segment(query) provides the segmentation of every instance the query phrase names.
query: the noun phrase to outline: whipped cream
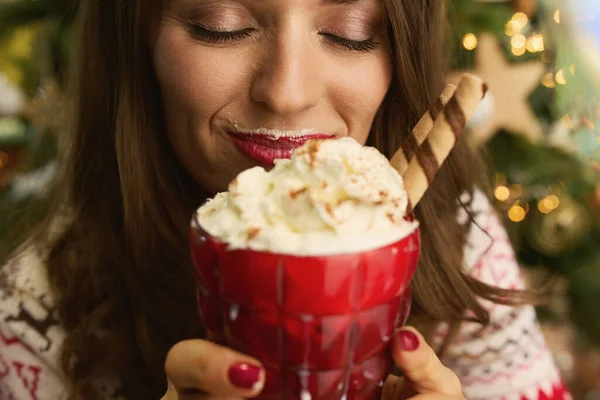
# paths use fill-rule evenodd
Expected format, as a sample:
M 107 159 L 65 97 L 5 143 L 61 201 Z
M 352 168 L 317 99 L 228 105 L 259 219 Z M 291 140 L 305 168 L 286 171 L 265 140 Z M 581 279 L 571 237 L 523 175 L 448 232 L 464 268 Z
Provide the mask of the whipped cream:
M 291 159 L 276 160 L 273 170 L 267 171 L 261 167 L 254 167 L 239 174 L 230 185 L 227 192 L 220 193 L 197 210 L 197 220 L 208 233 L 227 243 L 231 249 L 246 249 L 298 255 L 323 255 L 355 252 L 385 246 L 401 239 L 411 233 L 418 224 L 404 220 L 408 201 L 402 178 L 385 157 L 374 148 L 364 147 L 351 138 L 323 140 L 311 140 L 295 151 Z

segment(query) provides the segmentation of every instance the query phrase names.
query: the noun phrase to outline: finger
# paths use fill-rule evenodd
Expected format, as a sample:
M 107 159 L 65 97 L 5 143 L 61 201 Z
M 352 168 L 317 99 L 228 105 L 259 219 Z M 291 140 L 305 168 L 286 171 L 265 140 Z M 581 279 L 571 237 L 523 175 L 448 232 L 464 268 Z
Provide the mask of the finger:
M 178 343 L 169 351 L 165 363 L 165 370 L 168 378 L 179 393 L 191 392 L 199 390 L 206 392 L 212 395 L 229 397 L 234 396 L 246 398 L 256 396 L 264 387 L 265 374 L 261 365 L 257 360 L 229 349 L 204 340 L 189 340 Z
M 432 348 L 428 345 L 420 333 L 413 328 L 409 327 L 405 327 L 396 332 L 392 347 L 392 355 L 397 365 L 403 372 L 404 377 L 408 380 L 416 393 L 426 394 L 431 393 L 437 393 L 450 396 L 462 397 L 462 387 L 458 378 L 455 373 L 443 365 Z
M 400 378 L 395 387 L 394 393 L 392 398 L 395 400 L 403 400 L 411 398 L 418 394 L 414 389 L 412 384 L 403 377 Z
M 385 382 L 383 387 L 382 390 L 382 394 L 381 399 L 384 400 L 391 400 L 395 398 L 394 393 L 395 387 L 399 380 L 399 377 L 393 375 L 389 375 Z

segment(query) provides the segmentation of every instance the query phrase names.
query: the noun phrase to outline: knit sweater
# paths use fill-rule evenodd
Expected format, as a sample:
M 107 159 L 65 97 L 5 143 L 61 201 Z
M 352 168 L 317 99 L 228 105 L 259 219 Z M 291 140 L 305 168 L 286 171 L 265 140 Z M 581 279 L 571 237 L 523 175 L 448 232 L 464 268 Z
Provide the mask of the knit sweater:
M 484 330 L 476 323 L 464 323 L 455 339 L 446 351 L 442 361 L 457 374 L 462 382 L 465 398 L 476 400 L 566 400 L 571 398 L 563 383 L 537 323 L 534 309 L 529 306 L 515 308 L 496 304 L 482 300 L 482 304 L 490 312 L 491 322 Z M 59 367 L 59 351 L 65 335 L 57 315 L 52 292 L 49 287 L 46 270 L 42 259 L 32 248 L 10 261 L 4 269 L 0 283 L 0 400 L 59 400 L 64 398 L 68 387 Z M 464 255 L 465 269 L 480 281 L 499 287 L 513 289 L 525 287 L 511 244 L 499 220 L 484 194 L 476 192 L 470 202 L 474 221 L 463 211 L 459 217 L 460 223 L 471 224 Z M 118 385 L 113 382 L 98 382 L 98 388 L 107 400 L 117 399 Z M 432 344 L 438 345 L 447 333 L 447 326 L 442 325 L 437 332 Z

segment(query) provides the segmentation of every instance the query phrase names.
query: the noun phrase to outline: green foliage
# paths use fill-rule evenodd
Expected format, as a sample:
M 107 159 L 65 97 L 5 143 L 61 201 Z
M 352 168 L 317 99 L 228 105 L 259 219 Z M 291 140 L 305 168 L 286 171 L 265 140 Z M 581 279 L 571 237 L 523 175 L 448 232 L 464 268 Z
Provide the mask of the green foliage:
M 15 60 L 25 68 L 27 81 L 24 89 L 31 94 L 40 81 L 40 75 L 44 77 L 51 76 L 59 82 L 64 83 L 68 53 L 70 48 L 71 30 L 75 17 L 78 4 L 76 0 L 10 0 L 0 3 L 0 47 L 4 44 L 18 28 L 29 26 L 41 26 L 38 36 L 37 51 L 32 60 Z
M 464 49 L 461 44 L 463 38 L 466 34 L 471 33 L 478 35 L 484 32 L 492 33 L 497 36 L 500 42 L 504 39 L 504 27 L 507 21 L 509 21 L 513 13 L 510 7 L 503 3 L 491 4 L 473 0 L 455 0 L 450 3 L 449 15 L 451 31 L 454 38 L 456 54 L 453 59 L 453 69 L 469 69 L 474 67 L 474 52 Z
M 29 197 L 17 200 L 10 196 L 10 190 L 6 189 L 0 192 L 0 209 L 4 211 L 0 215 L 0 263 L 8 257 L 12 251 L 24 241 L 38 222 L 42 220 L 46 215 L 49 208 L 49 204 L 46 197 Z
M 570 282 L 569 295 L 572 313 L 571 317 L 573 321 L 579 329 L 579 334 L 583 340 L 594 346 L 600 346 L 600 313 L 599 309 L 600 289 L 600 259 L 596 254 L 596 259 L 592 262 L 588 263 L 579 268 L 570 275 Z
M 571 305 L 571 316 L 581 336 L 592 344 L 600 345 L 600 309 L 598 302 L 600 295 L 600 217 L 595 198 L 596 182 L 585 173 L 585 164 L 575 155 L 551 146 L 534 144 L 523 137 L 503 132 L 495 136 L 487 145 L 492 171 L 504 175 L 507 185 L 517 184 L 525 188 L 519 204 L 527 205 L 530 211 L 524 221 L 516 223 L 506 218 L 506 205 L 499 204 L 520 262 L 528 268 L 544 268 L 552 274 L 561 276 L 569 282 L 568 298 Z M 552 223 L 556 210 L 546 215 L 538 211 L 538 202 L 549 193 L 556 193 L 566 204 L 560 207 L 569 207 L 571 219 Z M 555 317 L 546 308 L 539 316 L 551 319 Z
M 455 24 L 457 32 L 463 35 L 470 32 L 477 34 L 484 32 L 492 32 L 502 36 L 504 31 L 504 27 L 506 23 L 511 17 L 514 12 L 510 7 L 505 4 L 501 3 L 492 4 L 475 0 L 452 0 L 450 8 L 453 25 Z
M 65 87 L 67 71 L 67 63 L 72 40 L 72 29 L 79 0 L 0 0 L 0 46 L 6 43 L 19 28 L 36 27 L 36 41 L 32 57 L 15 57 L 10 60 L 12 65 L 17 65 L 23 75 L 22 88 L 29 98 L 34 98 L 43 82 L 48 80 L 57 82 L 61 87 Z M 0 259 L 10 253 L 45 214 L 48 208 L 48 199 L 43 196 L 27 196 L 23 198 L 14 198 L 14 185 L 9 185 L 0 191 Z M 29 131 L 24 137 L 20 134 L 15 140 L 25 138 L 25 143 L 15 143 L 11 142 L 11 146 L 21 145 L 25 154 L 25 162 L 21 172 L 34 171 L 46 165 L 56 157 L 58 132 L 37 132 L 30 120 L 24 123 Z M 10 144 L 4 140 L 5 145 Z
M 566 191 L 573 195 L 577 192 L 585 196 L 589 195 L 588 190 L 594 190 L 592 183 L 587 181 L 583 175 L 584 166 L 576 156 L 556 147 L 534 144 L 523 136 L 500 132 L 488 143 L 488 150 L 495 170 L 504 172 L 510 182 L 519 184 L 528 185 L 534 184 L 548 186 L 562 181 L 566 187 Z
M 29 0 L 9 0 L 0 3 L 0 44 L 9 37 L 14 30 L 20 27 L 30 25 L 41 22 L 53 21 L 72 21 L 75 14 L 77 2 L 70 0 L 37 0 L 33 1 Z
M 482 33 L 486 33 L 494 35 L 503 48 L 508 62 L 521 62 L 535 60 L 539 59 L 539 55 L 527 53 L 518 57 L 512 54 L 510 50 L 510 37 L 506 36 L 505 31 L 505 27 L 508 21 L 510 21 L 515 12 L 508 2 L 497 2 L 493 3 L 474 0 L 454 0 L 450 3 L 449 16 L 451 31 L 453 37 L 455 54 L 452 60 L 452 65 L 453 69 L 470 69 L 474 68 L 476 51 L 467 50 L 461 45 L 463 37 L 468 33 L 472 33 L 478 36 Z

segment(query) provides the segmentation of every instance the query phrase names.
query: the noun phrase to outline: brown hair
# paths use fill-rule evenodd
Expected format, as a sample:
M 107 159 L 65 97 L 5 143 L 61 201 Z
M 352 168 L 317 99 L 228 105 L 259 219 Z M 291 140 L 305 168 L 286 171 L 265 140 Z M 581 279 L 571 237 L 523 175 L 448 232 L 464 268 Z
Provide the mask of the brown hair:
M 167 140 L 161 113 L 161 102 L 149 50 L 149 26 L 159 15 L 161 4 L 138 0 L 114 1 L 82 0 L 79 17 L 79 44 L 73 66 L 72 120 L 65 144 L 54 218 L 67 209 L 68 221 L 58 235 L 42 235 L 37 240 L 46 240 L 48 276 L 58 296 L 58 312 L 68 335 L 62 351 L 62 367 L 72 383 L 75 398 L 96 399 L 93 382 L 102 377 L 113 376 L 121 380 L 127 397 L 133 399 L 159 398 L 167 388 L 162 365 L 167 352 L 177 341 L 203 335 L 195 307 L 194 289 L 195 283 L 187 248 L 187 231 L 193 210 L 208 195 L 188 174 L 177 160 Z M 462 142 L 455 149 L 416 211 L 421 222 L 424 252 L 412 286 L 414 295 L 414 317 L 423 319 L 430 328 L 435 321 L 460 322 L 468 309 L 472 311 L 477 321 L 487 324 L 489 317 L 477 300 L 478 296 L 498 302 L 516 303 L 518 296 L 485 285 L 461 272 L 466 229 L 456 221 L 459 194 L 473 191 L 474 182 L 472 158 Z M 374 123 L 370 143 L 389 157 L 441 90 L 443 59 L 443 0 L 384 0 L 391 20 L 390 29 L 395 61 L 395 79 Z

